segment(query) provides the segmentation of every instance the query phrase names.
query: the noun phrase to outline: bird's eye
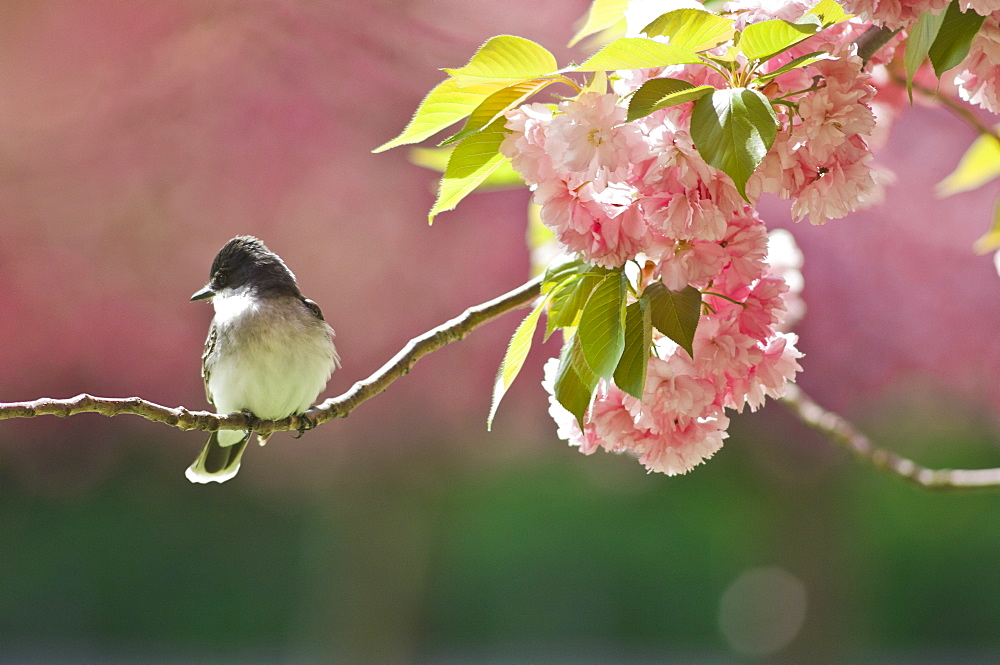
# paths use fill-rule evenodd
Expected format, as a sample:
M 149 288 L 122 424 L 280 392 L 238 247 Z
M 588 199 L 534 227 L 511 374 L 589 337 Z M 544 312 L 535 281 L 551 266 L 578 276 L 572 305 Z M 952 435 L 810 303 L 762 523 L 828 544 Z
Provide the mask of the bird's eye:
M 216 288 L 224 288 L 228 285 L 230 278 L 230 274 L 226 271 L 218 271 L 215 276 L 214 280 Z

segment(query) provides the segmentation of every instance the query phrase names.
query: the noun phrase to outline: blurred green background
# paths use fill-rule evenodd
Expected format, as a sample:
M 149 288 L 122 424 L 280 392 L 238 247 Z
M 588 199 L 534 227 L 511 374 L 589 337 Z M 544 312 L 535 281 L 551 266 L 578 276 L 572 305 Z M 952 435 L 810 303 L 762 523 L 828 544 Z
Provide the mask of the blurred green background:
M 556 344 L 538 345 L 500 410 L 492 435 L 484 431 L 493 377 L 519 314 L 511 314 L 419 363 L 410 374 L 346 419 L 248 451 L 239 477 L 222 486 L 192 486 L 182 475 L 206 438 L 129 417 L 0 421 L 0 663 L 1000 663 L 1000 493 L 929 494 L 853 460 L 796 422 L 780 404 L 734 417 L 730 438 L 715 458 L 683 477 L 648 476 L 632 458 L 603 454 L 585 457 L 556 439 L 540 383 L 543 358 L 557 354 Z M 409 163 L 405 149 L 372 156 L 370 151 L 397 133 L 445 66 L 460 66 L 491 34 L 520 34 L 545 44 L 564 62 L 587 54 L 563 48 L 587 2 L 380 0 L 132 3 L 5 1 L 0 48 L 0 401 L 90 393 L 205 407 L 198 361 L 211 310 L 186 299 L 205 282 L 214 252 L 236 233 L 257 233 L 294 269 L 305 293 L 322 305 L 344 359 L 325 396 L 336 395 L 380 366 L 410 338 L 524 281 L 526 191 L 477 194 L 427 228 L 436 175 Z M 898 124 L 878 159 L 897 174 L 885 206 L 819 227 L 790 225 L 786 207 L 765 202 L 768 223 L 792 229 L 805 255 L 806 316 L 798 328 L 805 357 L 800 384 L 820 402 L 847 415 L 882 445 L 933 467 L 1000 467 L 999 280 L 989 257 L 973 257 L 969 247 L 987 227 L 995 186 L 940 202 L 927 194 L 953 167 L 973 133 L 939 108 L 880 109 Z
M 678 479 L 646 475 L 632 459 L 614 456 L 584 457 L 544 440 L 529 458 L 469 464 L 448 455 L 415 454 L 394 463 L 351 467 L 313 491 L 269 491 L 238 481 L 216 488 L 185 485 L 137 440 L 113 478 L 72 497 L 32 494 L 8 477 L 2 477 L 3 593 L 0 597 L 0 634 L 5 662 L 553 662 L 765 662 L 990 663 L 1000 651 L 1000 569 L 997 564 L 1000 497 L 995 494 L 930 494 L 842 458 L 772 405 L 770 414 L 737 418 L 729 444 L 705 467 Z M 936 449 L 967 465 L 987 465 L 995 453 L 983 435 L 972 429 L 911 441 L 904 447 L 934 459 Z

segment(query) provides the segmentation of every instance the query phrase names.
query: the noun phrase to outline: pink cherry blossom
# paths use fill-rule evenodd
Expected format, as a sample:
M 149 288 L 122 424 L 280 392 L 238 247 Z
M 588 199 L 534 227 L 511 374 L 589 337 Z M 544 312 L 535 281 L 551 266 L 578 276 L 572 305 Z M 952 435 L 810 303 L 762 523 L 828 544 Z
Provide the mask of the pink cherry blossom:
M 656 431 L 666 431 L 672 429 L 671 423 L 679 419 L 691 420 L 699 417 L 716 402 L 715 386 L 709 381 L 696 375 L 694 365 L 687 358 L 675 353 L 665 360 L 655 356 L 648 358 L 647 378 L 642 401 L 634 400 L 630 411 L 636 425 Z
M 753 209 L 748 206 L 738 215 L 730 219 L 722 244 L 728 260 L 725 283 L 727 291 L 734 292 L 742 285 L 746 285 L 761 277 L 766 268 L 765 260 L 767 255 L 767 233 L 766 228 Z
M 643 439 L 636 450 L 640 455 L 639 460 L 648 470 L 663 473 L 670 476 L 686 473 L 712 456 L 722 447 L 724 439 L 728 437 L 726 430 L 730 422 L 721 408 L 715 407 L 712 416 L 690 420 L 656 436 L 650 436 Z
M 799 150 L 796 154 L 798 165 L 796 172 L 800 179 L 786 191 L 794 200 L 792 207 L 793 218 L 798 221 L 808 216 L 811 224 L 823 224 L 829 219 L 841 218 L 853 211 L 869 204 L 872 198 L 881 194 L 871 164 L 873 156 L 861 140 L 852 140 L 843 145 L 826 160 L 817 159 L 807 150 Z
M 651 238 L 649 230 L 638 206 L 633 199 L 634 192 L 625 185 L 611 184 L 598 193 L 592 181 L 576 186 L 571 182 L 560 178 L 541 182 L 536 189 L 533 200 L 541 206 L 540 215 L 543 223 L 551 229 L 562 244 L 571 251 L 581 253 L 587 260 L 606 267 L 617 267 L 647 248 Z
M 971 10 L 983 16 L 987 16 L 998 11 L 998 5 L 997 0 L 959 0 L 959 7 L 963 12 Z
M 985 19 L 979 32 L 972 42 L 969 54 L 959 66 L 960 73 L 954 78 L 961 98 L 969 102 L 980 106 L 993 113 L 1000 113 L 1000 10 Z M 998 6 L 994 0 L 993 7 Z
M 861 59 L 855 56 L 817 62 L 811 69 L 823 78 L 824 84 L 821 89 L 803 96 L 798 107 L 799 121 L 794 128 L 793 135 L 799 143 L 808 145 L 810 152 L 818 159 L 825 159 L 851 137 L 870 135 L 875 125 L 875 118 L 869 104 L 875 93 L 875 89 L 867 83 L 869 75 L 863 72 Z
M 793 333 L 785 333 L 769 339 L 764 348 L 762 360 L 751 369 L 746 379 L 745 392 L 746 403 L 753 412 L 765 403 L 765 397 L 779 398 L 783 396 L 788 382 L 794 380 L 796 373 L 803 370 L 797 361 L 803 355 L 794 347 L 798 337 Z
M 535 103 L 523 105 L 506 113 L 507 121 L 505 127 L 512 131 L 504 138 L 499 151 L 510 159 L 513 167 L 530 186 L 557 176 L 556 172 L 552 164 L 552 160 L 546 149 L 546 130 L 553 116 L 553 108 L 548 105 Z
M 908 26 L 915 23 L 921 13 L 928 12 L 932 14 L 938 14 L 948 6 L 950 0 L 843 0 L 841 4 L 847 12 L 854 14 L 861 18 L 892 29 L 896 29 Z
M 772 19 L 778 19 L 793 22 L 800 18 L 815 4 L 815 0 L 811 1 L 799 0 L 731 0 L 726 5 L 726 12 L 741 12 L 737 18 L 737 29 L 742 30 L 746 25 Z
M 757 346 L 756 340 L 740 331 L 734 317 L 721 318 L 703 315 L 696 332 L 693 346 L 694 354 L 693 360 L 699 375 L 709 377 L 720 385 L 724 385 L 728 376 L 739 376 L 745 374 L 750 367 L 761 359 L 761 353 Z
M 783 278 L 774 274 L 770 274 L 763 277 L 754 285 L 742 306 L 736 309 L 738 329 L 743 333 L 759 341 L 764 342 L 774 335 L 774 330 L 782 321 L 786 309 L 785 302 L 785 296 L 789 289 Z
M 660 260 L 657 266 L 657 273 L 664 285 L 669 289 L 677 291 L 689 285 L 701 288 L 708 285 L 724 266 L 728 258 L 724 248 L 718 242 L 680 240 L 664 245 L 654 241 L 654 245 L 659 245 L 663 249 L 659 252 Z
M 610 180 L 623 180 L 627 175 L 630 165 L 636 161 L 636 151 L 646 151 L 639 129 L 635 125 L 625 123 L 627 109 L 618 103 L 617 95 L 588 92 L 572 100 L 560 103 L 559 112 L 552 118 L 546 130 L 546 149 L 556 170 L 563 173 L 571 173 L 584 180 L 594 180 L 602 184 Z

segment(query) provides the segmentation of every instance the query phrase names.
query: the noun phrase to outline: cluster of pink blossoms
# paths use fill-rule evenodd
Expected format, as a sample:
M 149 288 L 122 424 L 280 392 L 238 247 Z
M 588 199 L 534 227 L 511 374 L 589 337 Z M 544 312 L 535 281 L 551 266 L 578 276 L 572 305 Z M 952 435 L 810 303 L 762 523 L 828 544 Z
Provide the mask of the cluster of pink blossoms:
M 507 113 L 508 135 L 500 149 L 533 190 L 543 223 L 552 230 L 563 249 L 597 265 L 615 269 L 632 260 L 644 267 L 642 274 L 676 291 L 690 285 L 703 292 L 704 309 L 696 331 L 692 356 L 654 330 L 655 354 L 649 358 L 643 399 L 630 396 L 609 381 L 601 380 L 582 427 L 553 397 L 558 360 L 548 362 L 544 381 L 560 436 L 589 454 L 599 448 L 636 453 L 648 469 L 672 474 L 685 472 L 720 449 L 728 424 L 726 409 L 758 408 L 767 396 L 779 397 L 799 370 L 796 337 L 783 327 L 801 306 L 795 287 L 790 291 L 783 275 L 798 275 L 796 268 L 767 263 L 767 231 L 751 205 L 747 205 L 728 176 L 707 164 L 695 149 L 690 132 L 691 102 L 626 123 L 628 96 L 650 78 L 680 78 L 694 85 L 726 86 L 720 74 L 705 66 L 687 65 L 615 73 L 612 94 L 589 92 L 556 105 L 528 104 Z M 775 77 L 763 90 L 774 101 L 779 123 L 778 137 L 745 188 L 751 204 L 765 192 L 792 201 L 792 216 L 818 225 L 880 201 L 881 189 L 869 146 L 876 123 L 872 107 L 875 88 L 851 44 L 872 22 L 895 29 L 910 27 L 922 12 L 940 13 L 949 0 L 844 0 L 843 7 L 859 17 L 830 28 L 767 63 L 771 71 L 804 54 L 825 49 L 831 57 Z M 956 78 L 959 95 L 994 112 L 1000 107 L 1000 0 L 962 0 L 961 8 L 988 16 Z M 733 0 L 727 4 L 741 26 L 776 17 L 794 22 L 816 4 L 815 0 Z M 630 35 L 665 10 L 701 6 L 692 0 L 629 2 Z M 871 61 L 874 66 L 888 61 L 905 31 Z
M 927 12 L 935 15 L 939 14 L 949 6 L 951 0 L 841 0 L 841 4 L 846 11 L 866 21 L 871 21 L 879 25 L 883 25 L 893 30 L 910 27 L 916 22 L 921 14 Z M 961 11 L 971 11 L 986 16 L 998 9 L 996 0 L 961 0 L 958 4 Z
M 634 258 L 673 291 L 690 285 L 703 290 L 706 307 L 695 334 L 693 358 L 666 337 L 655 340 L 656 354 L 649 359 L 645 391 L 641 401 L 602 379 L 583 427 L 552 397 L 550 410 L 559 427 L 559 435 L 588 454 L 599 448 L 633 452 L 648 469 L 671 474 L 686 472 L 719 449 L 729 427 L 725 409 L 759 408 L 766 396 L 779 397 L 800 369 L 795 334 L 778 332 L 785 319 L 788 285 L 767 263 L 767 230 L 753 208 L 742 199 L 729 177 L 706 163 L 695 150 L 689 131 L 690 104 L 660 111 L 629 124 L 619 95 L 590 92 L 556 106 L 532 104 L 507 112 L 509 135 L 501 148 L 532 188 L 543 220 L 565 249 L 603 267 L 619 267 Z M 874 188 L 865 138 L 875 124 L 867 102 L 872 93 L 855 58 L 821 62 L 806 78 L 819 74 L 828 84 L 803 99 L 792 133 L 786 130 L 756 183 L 757 191 L 770 191 L 796 200 L 798 214 L 818 223 L 853 211 Z M 544 385 L 553 396 L 558 360 L 548 363 Z M 684 67 L 656 73 L 677 77 Z
M 994 113 L 1000 113 L 1000 0 L 962 0 L 957 4 L 962 12 L 974 12 L 985 17 L 985 21 L 973 41 L 968 55 L 955 69 L 958 73 L 953 80 L 962 99 Z M 937 15 L 946 10 L 950 0 L 917 0 L 910 2 L 902 0 L 841 0 L 845 10 L 857 16 L 855 24 L 867 21 L 895 30 L 912 28 L 922 13 L 927 12 Z M 758 4 L 761 0 L 744 0 Z
M 732 237 L 741 235 L 751 253 L 741 258 L 744 271 L 752 269 L 759 277 L 750 281 L 741 276 L 731 280 L 737 289 L 728 291 L 722 286 L 740 269 L 733 262 L 721 271 L 717 296 L 707 295 L 704 300 L 713 310 L 702 317 L 695 335 L 693 358 L 666 337 L 655 340 L 656 354 L 648 359 L 646 386 L 641 400 L 622 391 L 612 382 L 600 381 L 596 397 L 584 427 L 553 398 L 558 359 L 547 361 L 543 384 L 550 393 L 550 413 L 558 425 L 557 435 L 589 454 L 601 448 L 611 452 L 631 451 L 647 469 L 672 475 L 686 472 L 714 454 L 722 445 L 729 422 L 724 409 L 759 408 L 767 396 L 781 397 L 787 384 L 801 368 L 796 360 L 802 355 L 795 349 L 796 335 L 776 332 L 785 320 L 788 285 L 780 275 L 768 273 L 764 257 L 767 243 L 758 219 L 748 216 Z

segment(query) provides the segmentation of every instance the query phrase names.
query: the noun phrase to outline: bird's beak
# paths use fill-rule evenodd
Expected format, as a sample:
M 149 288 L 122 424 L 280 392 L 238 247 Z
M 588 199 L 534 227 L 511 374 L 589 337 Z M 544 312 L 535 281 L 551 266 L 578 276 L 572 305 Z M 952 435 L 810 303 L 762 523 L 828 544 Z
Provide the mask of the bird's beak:
M 207 299 L 213 297 L 215 293 L 210 284 L 204 287 L 192 295 L 190 299 L 192 301 Z

